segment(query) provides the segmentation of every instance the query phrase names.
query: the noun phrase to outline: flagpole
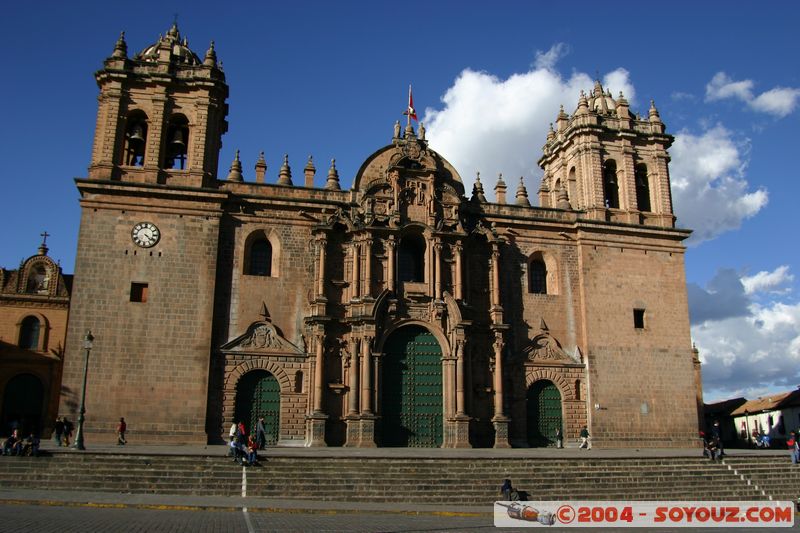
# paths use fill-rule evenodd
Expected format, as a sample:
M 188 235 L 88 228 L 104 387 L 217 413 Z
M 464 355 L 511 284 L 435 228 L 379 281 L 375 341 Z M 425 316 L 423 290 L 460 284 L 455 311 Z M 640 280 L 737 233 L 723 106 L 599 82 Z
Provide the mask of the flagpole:
M 410 104 L 411 102 L 411 95 L 412 93 L 411 84 L 409 84 L 409 103 L 408 103 L 406 112 L 407 118 L 407 127 L 410 126 L 411 108 Z

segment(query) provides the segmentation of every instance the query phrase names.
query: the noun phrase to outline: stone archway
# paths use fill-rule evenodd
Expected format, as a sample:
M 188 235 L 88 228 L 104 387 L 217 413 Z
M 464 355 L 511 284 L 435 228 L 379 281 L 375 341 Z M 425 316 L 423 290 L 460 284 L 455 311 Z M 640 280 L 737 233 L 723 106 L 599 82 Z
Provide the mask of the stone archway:
M 540 447 L 554 445 L 556 429 L 560 429 L 563 435 L 562 404 L 562 398 L 559 389 L 551 380 L 539 380 L 530 385 L 526 394 L 527 417 L 527 437 L 528 445 L 532 447 Z
M 234 416 L 235 420 L 244 422 L 248 433 L 253 433 L 259 417 L 263 417 L 267 436 L 267 444 L 274 445 L 278 441 L 280 429 L 280 384 L 273 374 L 265 370 L 253 370 L 243 375 L 237 383 L 234 407 Z
M 381 393 L 379 442 L 383 446 L 414 447 L 441 447 L 443 440 L 443 394 L 442 347 L 430 331 L 420 325 L 409 325 L 399 328 L 390 334 L 383 346 L 383 359 L 381 367 Z
M 23 435 L 33 432 L 40 432 L 42 428 L 42 414 L 44 402 L 44 387 L 42 381 L 33 374 L 19 374 L 7 382 L 3 395 L 2 424 L 1 432 L 10 431 L 12 423 L 17 425 Z

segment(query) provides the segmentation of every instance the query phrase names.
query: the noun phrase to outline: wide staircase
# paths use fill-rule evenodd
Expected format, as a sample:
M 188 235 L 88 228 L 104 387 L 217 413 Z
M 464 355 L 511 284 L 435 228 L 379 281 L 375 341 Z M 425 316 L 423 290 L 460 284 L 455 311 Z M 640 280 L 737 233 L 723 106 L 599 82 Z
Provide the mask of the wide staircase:
M 530 500 L 695 500 L 768 499 L 764 493 L 725 465 L 697 458 L 642 458 L 620 459 L 585 458 L 567 459 L 485 458 L 383 458 L 289 456 L 265 458 L 259 466 L 246 468 L 246 493 L 248 497 L 342 501 L 424 503 L 459 502 L 466 504 L 484 504 L 500 498 L 499 488 L 504 478 L 509 477 L 516 488 L 526 491 Z M 15 488 L 191 495 L 241 496 L 244 482 L 242 468 L 225 457 L 94 454 L 58 453 L 52 456 L 33 458 L 0 457 L 0 488 Z M 773 465 L 768 459 L 746 460 L 752 471 L 762 473 L 756 467 Z M 765 477 L 766 482 L 779 488 L 778 478 Z
M 753 456 L 747 457 L 725 458 L 724 463 L 728 465 L 739 475 L 751 480 L 750 482 L 775 500 L 797 502 L 800 497 L 800 465 L 793 465 L 787 451 L 786 456 Z

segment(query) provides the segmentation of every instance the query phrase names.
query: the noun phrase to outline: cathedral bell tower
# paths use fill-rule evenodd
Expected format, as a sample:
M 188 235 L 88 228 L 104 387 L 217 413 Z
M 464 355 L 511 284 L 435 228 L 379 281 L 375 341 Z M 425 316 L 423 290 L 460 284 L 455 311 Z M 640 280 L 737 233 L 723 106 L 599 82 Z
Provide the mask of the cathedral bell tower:
M 189 48 L 187 39 L 180 34 L 176 23 L 166 34 L 132 58 L 128 57 L 124 33 L 119 37 L 112 54 L 95 74 L 100 91 L 94 143 L 89 173 L 90 179 L 166 184 L 195 187 L 207 186 L 215 180 L 222 135 L 227 131 L 227 103 L 228 89 L 212 43 L 202 60 Z
M 669 156 L 666 149 L 673 143 L 673 137 L 665 133 L 665 127 L 652 100 L 647 118 L 632 114 L 627 101 L 621 92 L 616 100 L 597 81 L 588 96 L 581 92 L 577 108 L 571 117 L 562 108 L 556 117 L 555 128 L 551 125 L 539 164 L 544 171 L 539 197 L 541 207 L 583 210 L 590 219 L 674 228 L 675 218 L 673 214 L 668 168 Z

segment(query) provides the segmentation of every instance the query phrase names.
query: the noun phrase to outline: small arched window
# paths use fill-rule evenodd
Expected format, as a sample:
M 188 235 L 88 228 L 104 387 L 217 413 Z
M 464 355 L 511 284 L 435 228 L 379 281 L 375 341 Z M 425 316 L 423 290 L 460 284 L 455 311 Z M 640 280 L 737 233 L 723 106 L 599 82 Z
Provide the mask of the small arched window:
M 528 288 L 529 293 L 540 294 L 547 294 L 547 268 L 541 253 L 537 253 L 533 254 L 529 262 Z
M 175 115 L 170 119 L 167 131 L 166 146 L 165 168 L 170 169 L 177 169 L 184 170 L 186 166 L 188 150 L 189 134 L 188 120 L 182 115 Z
M 39 346 L 40 326 L 40 322 L 38 318 L 33 316 L 27 316 L 21 323 L 19 339 L 19 347 L 23 349 L 33 350 L 37 350 Z
M 646 212 L 651 212 L 650 194 L 649 181 L 647 173 L 647 167 L 643 163 L 635 166 L 635 176 L 636 188 L 637 204 L 639 211 Z
M 398 247 L 398 277 L 400 282 L 425 282 L 425 240 L 421 235 L 415 234 L 410 234 L 402 237 Z
M 264 276 L 272 276 L 272 244 L 265 238 L 260 238 L 251 244 L 249 260 L 249 268 L 247 273 L 251 275 Z
M 123 160 L 121 163 L 128 166 L 143 166 L 144 162 L 147 133 L 147 117 L 142 111 L 134 111 L 128 116 L 124 141 Z
M 603 171 L 603 187 L 605 207 L 609 208 L 618 209 L 619 207 L 619 197 L 616 162 L 614 160 L 610 160 L 605 163 Z

